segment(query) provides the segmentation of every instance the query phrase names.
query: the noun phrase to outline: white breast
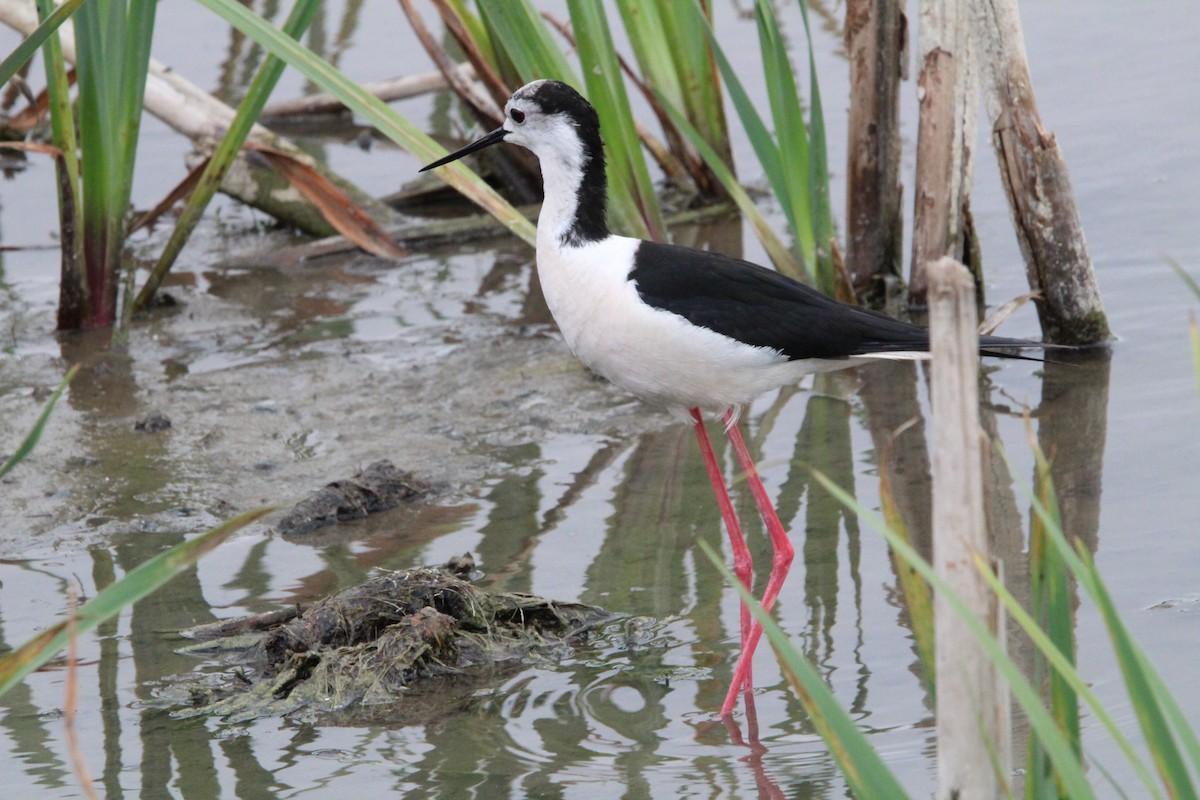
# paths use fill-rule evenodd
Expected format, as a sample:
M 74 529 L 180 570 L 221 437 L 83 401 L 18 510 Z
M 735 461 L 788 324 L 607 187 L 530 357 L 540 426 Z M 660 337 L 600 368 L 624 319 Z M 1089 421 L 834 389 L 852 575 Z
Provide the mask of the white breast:
M 537 262 L 539 277 L 546 301 L 572 352 L 592 370 L 644 400 L 668 407 L 720 410 L 746 402 L 765 391 L 798 381 L 803 375 L 819 367 L 808 362 L 788 361 L 775 350 L 747 345 L 691 323 L 681 316 L 643 304 L 628 275 L 639 240 L 616 236 L 580 247 L 565 247 L 539 231 Z

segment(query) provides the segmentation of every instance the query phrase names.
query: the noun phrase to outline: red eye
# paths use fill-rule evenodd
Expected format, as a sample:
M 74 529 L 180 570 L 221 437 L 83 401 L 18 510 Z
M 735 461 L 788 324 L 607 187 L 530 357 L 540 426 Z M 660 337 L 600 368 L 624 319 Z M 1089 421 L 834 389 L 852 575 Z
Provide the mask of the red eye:
M 525 112 L 515 108 L 510 110 L 510 116 L 513 121 L 518 124 L 522 124 L 525 120 Z

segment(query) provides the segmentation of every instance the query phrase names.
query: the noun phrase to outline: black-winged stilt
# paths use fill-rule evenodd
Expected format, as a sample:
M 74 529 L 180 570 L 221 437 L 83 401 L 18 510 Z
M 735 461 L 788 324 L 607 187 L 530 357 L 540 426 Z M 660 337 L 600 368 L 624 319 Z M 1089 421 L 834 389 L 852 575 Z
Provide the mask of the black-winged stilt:
M 924 356 L 930 343 L 926 329 L 841 302 L 764 267 L 723 255 L 615 235 L 607 229 L 605 161 L 597 113 L 572 87 L 554 80 L 538 80 L 519 88 L 506 105 L 503 126 L 422 169 L 426 171 L 503 141 L 529 148 L 540 159 L 545 195 L 537 226 L 537 270 L 546 301 L 570 349 L 587 367 L 640 398 L 675 411 L 692 423 L 731 543 L 735 574 L 748 587 L 752 578 L 750 557 L 703 420 L 702 411 L 721 413 L 728 436 L 774 547 L 773 565 L 761 603 L 767 611 L 773 606 L 793 560 L 793 549 L 736 425 L 737 411 L 758 394 L 797 382 L 808 373 L 849 367 L 874 358 L 912 359 Z M 741 625 L 742 650 L 721 713 L 731 713 L 740 688 L 750 689 L 750 664 L 762 630 L 743 605 Z M 981 353 L 1006 356 L 992 348 L 1034 348 L 1041 343 L 987 335 L 980 340 Z

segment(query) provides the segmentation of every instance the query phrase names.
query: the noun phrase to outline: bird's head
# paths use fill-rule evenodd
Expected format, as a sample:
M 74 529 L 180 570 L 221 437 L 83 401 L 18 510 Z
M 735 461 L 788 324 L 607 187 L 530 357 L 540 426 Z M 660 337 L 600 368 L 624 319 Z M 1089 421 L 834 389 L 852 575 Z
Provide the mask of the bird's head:
M 571 86 L 556 80 L 543 79 L 531 82 L 517 90 L 505 105 L 505 116 L 502 126 L 464 147 L 422 168 L 422 172 L 443 165 L 500 142 L 508 142 L 526 147 L 543 161 L 556 161 L 571 169 L 582 170 L 590 160 L 603 160 L 598 117 L 593 107 Z

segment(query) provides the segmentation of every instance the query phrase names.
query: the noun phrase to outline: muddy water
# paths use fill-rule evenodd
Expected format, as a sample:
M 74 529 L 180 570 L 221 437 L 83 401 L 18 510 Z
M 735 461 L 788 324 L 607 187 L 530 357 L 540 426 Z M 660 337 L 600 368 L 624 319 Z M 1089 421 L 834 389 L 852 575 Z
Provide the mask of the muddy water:
M 0 252 L 0 452 L 11 449 L 68 363 L 84 364 L 39 449 L 0 489 L 0 648 L 23 642 L 60 614 L 70 585 L 86 596 L 155 553 L 243 509 L 292 500 L 383 457 L 439 486 L 434 499 L 301 539 L 250 528 L 172 584 L 82 642 L 80 738 L 96 783 L 107 797 L 326 797 L 350 791 L 418 797 L 845 796 L 834 764 L 764 649 L 756 665 L 756 711 L 725 727 L 715 717 L 737 646 L 737 605 L 695 545 L 726 546 L 691 431 L 590 377 L 571 360 L 549 322 L 524 248 L 500 244 L 418 254 L 399 266 L 357 257 L 282 269 L 259 267 L 246 255 L 291 243 L 248 212 L 224 204 L 169 288 L 180 304 L 137 324 L 123 353 L 52 333 L 57 254 L 52 248 Z M 985 426 L 1017 466 L 993 460 L 989 513 L 1013 586 L 1020 592 L 1030 464 L 1021 412 L 1032 409 L 1036 436 L 1053 454 L 1069 526 L 1092 545 L 1120 609 L 1193 718 L 1200 720 L 1196 664 L 1200 413 L 1185 335 L 1189 298 L 1160 256 L 1200 270 L 1197 122 L 1197 24 L 1166 2 L 1082 12 L 1076 3 L 1044 2 L 1023 9 L 1039 101 L 1067 156 L 1118 343 L 1112 359 L 1058 366 L 999 365 L 981 389 Z M 179 628 L 322 596 L 384 569 L 432 563 L 473 551 L 489 586 L 599 604 L 637 618 L 628 629 L 555 664 L 538 663 L 412 696 L 428 714 L 418 725 L 383 712 L 368 719 L 298 717 L 237 723 L 172 717 L 173 675 L 220 666 L 178 654 Z M 876 507 L 885 462 L 912 530 L 929 529 L 926 376 L 906 366 L 841 373 L 763 398 L 746 413 L 748 438 L 798 550 L 777 614 L 916 797 L 928 794 L 933 778 L 931 717 L 891 564 L 878 538 L 814 487 L 803 464 L 814 464 Z M 80 797 L 61 731 L 64 673 L 57 663 L 0 699 L 0 756 L 7 797 Z M 317 42 L 358 79 L 427 68 L 415 48 L 395 46 L 404 29 L 393 6 L 327 3 Z M 164 18 L 162 54 L 187 52 L 194 63 L 176 63 L 200 82 L 235 98 L 253 55 L 197 10 L 176 5 Z M 981 148 L 975 203 L 995 304 L 1021 292 L 1024 283 L 990 154 Z M 0 235 L 5 245 L 53 246 L 48 167 L 35 164 L 1 184 Z M 309 144 L 374 192 L 389 191 L 417 166 L 404 154 L 316 138 Z M 1075 616 L 1084 673 L 1135 739 L 1135 724 L 1094 612 L 1084 603 Z M 174 181 L 184 146 L 150 124 L 137 202 L 151 203 Z M 843 139 L 844 67 L 828 30 L 818 41 L 833 147 Z M 678 238 L 762 258 L 736 226 L 675 232 Z M 1087 749 L 1128 787 L 1131 773 L 1087 718 Z M 449 126 L 443 101 L 423 97 L 400 108 L 433 131 Z M 748 495 L 738 483 L 734 493 L 759 564 L 769 556 Z M 168 431 L 137 432 L 134 424 L 154 413 L 171 419 Z M 728 17 L 722 27 L 752 37 L 753 22 Z M 1029 312 L 1005 332 L 1035 334 Z M 289 77 L 281 94 L 300 92 L 303 82 Z M 1095 775 L 1100 795 L 1116 793 Z

